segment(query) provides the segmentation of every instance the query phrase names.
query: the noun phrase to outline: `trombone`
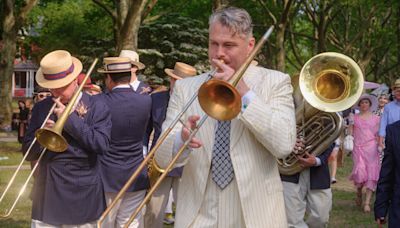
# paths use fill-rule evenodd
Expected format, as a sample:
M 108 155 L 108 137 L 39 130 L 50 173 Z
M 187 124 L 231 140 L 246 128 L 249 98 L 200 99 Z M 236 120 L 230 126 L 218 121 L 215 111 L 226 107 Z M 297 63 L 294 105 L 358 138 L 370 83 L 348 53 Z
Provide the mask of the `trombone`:
M 29 181 L 33 175 L 42 157 L 46 150 L 46 148 L 44 148 L 41 152 L 39 157 L 31 172 L 21 188 L 19 192 L 10 209 L 6 210 L 5 214 L 0 215 L 0 218 L 6 218 L 10 216 L 17 203 L 24 192 Z M 29 155 L 31 150 L 33 146 L 37 140 L 36 136 L 33 141 L 31 143 L 29 147 L 11 178 L 6 187 L 0 198 L 0 203 L 2 202 L 11 186 L 14 182 L 16 177 L 21 169 L 24 162 Z M 56 103 L 54 103 L 47 115 L 40 128 L 41 129 L 42 129 L 53 112 L 56 106 Z M 57 98 L 58 100 L 61 98 Z
M 48 119 L 49 119 L 55 108 L 57 103 L 53 104 L 41 126 L 35 133 L 35 137 L 31 143 L 28 149 L 11 178 L 6 187 L 0 198 L 0 203 L 2 202 L 11 186 L 14 182 L 17 175 L 21 169 L 23 164 L 25 160 L 29 155 L 34 144 L 38 141 L 40 145 L 45 148 L 41 151 L 36 163 L 22 186 L 15 200 L 14 200 L 10 209 L 8 209 L 4 215 L 0 215 L 0 218 L 5 218 L 9 217 L 14 209 L 20 198 L 25 191 L 26 187 L 31 179 L 47 149 L 48 149 L 54 152 L 62 152 L 66 150 L 68 146 L 67 142 L 62 135 L 62 130 L 65 123 L 71 111 L 73 106 L 82 90 L 85 83 L 89 77 L 99 59 L 96 58 L 89 69 L 87 74 L 82 83 L 71 99 L 69 104 L 65 109 L 63 113 L 56 123 L 53 128 L 48 128 L 44 127 Z M 56 99 L 60 100 L 61 96 Z
M 239 113 L 242 107 L 240 95 L 235 88 L 238 83 L 241 79 L 253 59 L 272 33 L 274 27 L 272 25 L 262 37 L 252 51 L 245 61 L 232 77 L 229 83 L 221 80 L 213 79 L 212 78 L 218 69 L 211 71 L 197 93 L 196 92 L 161 136 L 156 144 L 151 150 L 140 165 L 119 192 L 116 197 L 103 213 L 97 222 L 97 226 L 101 227 L 102 223 L 106 217 L 119 200 L 123 197 L 127 190 L 143 169 L 178 122 L 184 125 L 184 124 L 181 118 L 193 102 L 198 98 L 200 105 L 206 114 L 199 121 L 195 129 L 191 130 L 189 137 L 180 148 L 177 153 L 158 179 L 147 193 L 145 198 L 130 217 L 128 221 L 123 227 L 128 227 L 132 223 L 134 219 L 150 199 L 152 195 L 173 167 L 180 156 L 184 151 L 192 139 L 209 116 L 218 120 L 230 120 L 236 117 Z

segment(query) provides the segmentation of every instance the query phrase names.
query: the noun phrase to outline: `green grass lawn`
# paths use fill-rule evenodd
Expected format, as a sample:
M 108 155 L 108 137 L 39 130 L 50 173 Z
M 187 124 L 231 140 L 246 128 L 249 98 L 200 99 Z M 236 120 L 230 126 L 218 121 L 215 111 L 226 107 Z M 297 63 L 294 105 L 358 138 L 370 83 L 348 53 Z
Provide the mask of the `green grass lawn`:
M 351 171 L 352 162 L 350 157 L 345 157 L 345 162 L 344 166 L 339 168 L 337 176 L 338 182 L 333 187 L 333 207 L 330 216 L 330 220 L 329 227 L 377 227 L 373 218 L 373 213 L 367 214 L 363 213 L 361 209 L 355 206 L 354 200 L 355 196 L 355 191 L 353 185 L 348 181 L 348 177 Z M 10 218 L 6 219 L 0 219 L 0 227 L 8 227 L 12 228 L 17 227 L 29 227 L 30 225 L 31 202 L 29 198 L 30 189 L 31 185 L 30 184 Z M 6 156 L 10 158 L 6 160 L 0 160 L 0 166 L 4 166 L 15 165 L 19 163 L 21 158 L 20 147 L 19 143 L 8 143 L 0 142 L 0 157 Z M 13 186 L 6 200 L 0 204 L 0 212 L 4 214 L 4 210 L 19 190 L 22 181 L 28 174 L 30 170 L 23 170 L 17 180 L 18 186 Z M 12 174 L 15 169 L 8 169 L 0 168 L 0 192 L 2 193 Z M 173 226 L 165 226 L 167 228 L 169 228 Z

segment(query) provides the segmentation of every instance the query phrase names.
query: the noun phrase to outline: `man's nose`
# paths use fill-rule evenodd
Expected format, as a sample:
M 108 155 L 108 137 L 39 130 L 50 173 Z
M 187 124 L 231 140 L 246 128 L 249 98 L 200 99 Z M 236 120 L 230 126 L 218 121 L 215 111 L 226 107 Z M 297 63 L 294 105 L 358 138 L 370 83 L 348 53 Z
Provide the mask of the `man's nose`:
M 217 50 L 216 54 L 218 59 L 223 59 L 221 58 L 225 57 L 225 51 L 223 47 L 222 46 L 218 46 L 217 49 Z

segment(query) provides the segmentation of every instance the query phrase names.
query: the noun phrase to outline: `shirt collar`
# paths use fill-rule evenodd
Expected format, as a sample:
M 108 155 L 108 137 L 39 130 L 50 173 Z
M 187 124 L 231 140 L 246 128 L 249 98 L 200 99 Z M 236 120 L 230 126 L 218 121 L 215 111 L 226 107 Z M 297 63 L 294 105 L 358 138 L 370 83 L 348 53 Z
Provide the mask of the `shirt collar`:
M 128 84 L 122 84 L 118 85 L 112 88 L 112 90 L 119 88 L 130 88 L 130 85 Z

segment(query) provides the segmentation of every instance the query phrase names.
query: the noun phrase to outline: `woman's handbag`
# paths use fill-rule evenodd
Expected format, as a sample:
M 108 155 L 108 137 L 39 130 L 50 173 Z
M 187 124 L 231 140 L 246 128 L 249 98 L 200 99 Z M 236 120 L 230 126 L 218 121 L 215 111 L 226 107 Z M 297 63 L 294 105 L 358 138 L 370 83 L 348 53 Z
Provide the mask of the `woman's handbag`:
M 353 141 L 354 139 L 352 135 L 347 135 L 344 139 L 343 144 L 343 148 L 346 154 L 347 153 L 348 153 L 352 151 L 353 149 Z

